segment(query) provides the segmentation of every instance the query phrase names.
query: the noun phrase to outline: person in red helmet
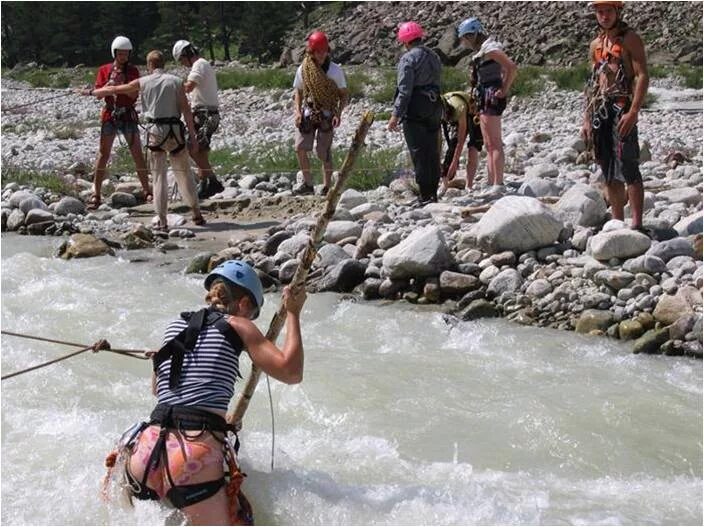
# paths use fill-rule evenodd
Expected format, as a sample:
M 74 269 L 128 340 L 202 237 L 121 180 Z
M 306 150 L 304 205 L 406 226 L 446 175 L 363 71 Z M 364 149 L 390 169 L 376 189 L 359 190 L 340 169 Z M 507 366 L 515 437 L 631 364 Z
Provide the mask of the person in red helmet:
M 89 210 L 95 210 L 101 203 L 101 190 L 113 143 L 118 132 L 122 134 L 128 146 L 136 167 L 137 175 L 141 183 L 146 201 L 152 201 L 152 192 L 149 187 L 148 172 L 142 149 L 138 127 L 139 120 L 135 107 L 136 96 L 120 95 L 114 97 L 103 97 L 104 105 L 101 111 L 101 126 L 99 150 L 94 172 L 93 193 L 86 205 Z M 131 41 L 126 36 L 117 36 L 111 43 L 112 62 L 102 65 L 97 72 L 94 88 L 82 90 L 83 94 L 88 95 L 103 87 L 126 84 L 140 77 L 139 70 L 128 62 L 133 48 Z
M 587 91 L 587 107 L 585 112 L 582 133 L 587 143 L 592 145 L 595 160 L 599 163 L 606 185 L 608 199 L 614 219 L 623 220 L 626 196 L 631 206 L 632 228 L 646 233 L 642 223 L 644 196 L 642 177 L 638 166 L 640 154 L 637 125 L 638 115 L 646 96 L 649 82 L 645 49 L 642 40 L 620 17 L 625 2 L 596 0 L 592 4 L 601 32 L 591 43 L 589 54 L 593 68 Z
M 432 202 L 437 202 L 437 194 L 440 177 L 440 130 L 443 111 L 440 88 L 442 65 L 436 53 L 423 44 L 424 33 L 422 27 L 415 22 L 405 22 L 398 28 L 397 39 L 404 45 L 406 52 L 401 58 L 397 67 L 397 88 L 392 115 L 386 127 L 391 131 L 396 131 L 402 122 L 404 135 L 414 166 L 415 178 L 420 190 L 419 204 L 423 205 Z
M 349 101 L 345 76 L 340 66 L 330 60 L 330 48 L 327 36 L 321 31 L 315 31 L 308 36 L 305 55 L 302 63 L 297 69 L 294 81 L 295 148 L 304 181 L 294 189 L 294 194 L 313 194 L 314 190 L 308 155 L 315 143 L 317 156 L 322 161 L 324 177 L 322 195 L 326 194 L 330 187 L 333 170 L 331 148 L 335 129 L 340 125 L 342 112 Z

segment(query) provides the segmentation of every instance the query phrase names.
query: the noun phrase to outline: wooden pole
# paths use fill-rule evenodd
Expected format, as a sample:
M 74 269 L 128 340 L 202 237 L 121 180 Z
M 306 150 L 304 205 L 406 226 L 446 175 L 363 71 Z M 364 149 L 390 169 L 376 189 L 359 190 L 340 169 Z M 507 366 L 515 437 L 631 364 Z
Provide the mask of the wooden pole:
M 357 129 L 346 157 L 334 185 L 328 192 L 325 209 L 319 218 L 313 230 L 307 247 L 299 260 L 299 264 L 291 282 L 290 287 L 294 289 L 305 286 L 305 281 L 329 222 L 334 214 L 345 184 L 351 172 L 359 152 L 364 145 L 365 138 L 370 127 L 374 120 L 374 113 L 366 110 Z M 235 423 L 237 429 L 241 429 L 241 422 L 256 388 L 261 372 L 253 363 L 252 369 L 242 392 L 239 396 L 233 413 L 227 414 L 227 420 L 230 424 Z M 284 325 L 286 313 L 282 302 L 272 320 L 265 337 L 275 343 Z

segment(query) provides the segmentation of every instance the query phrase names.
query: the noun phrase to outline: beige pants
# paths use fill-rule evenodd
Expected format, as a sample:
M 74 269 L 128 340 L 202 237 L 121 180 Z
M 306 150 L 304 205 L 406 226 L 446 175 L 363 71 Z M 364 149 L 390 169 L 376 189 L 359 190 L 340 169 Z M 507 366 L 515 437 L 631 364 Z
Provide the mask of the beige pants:
M 194 178 L 191 171 L 188 150 L 184 148 L 174 155 L 166 152 L 176 147 L 177 143 L 172 140 L 167 140 L 162 147 L 167 151 L 149 151 L 149 165 L 153 180 L 154 203 L 157 215 L 162 226 L 167 226 L 168 198 L 167 167 L 167 154 L 175 177 L 179 192 L 184 200 L 192 209 L 194 217 L 200 215 L 199 203 Z M 159 136 L 155 138 L 149 136 L 149 144 L 158 144 Z

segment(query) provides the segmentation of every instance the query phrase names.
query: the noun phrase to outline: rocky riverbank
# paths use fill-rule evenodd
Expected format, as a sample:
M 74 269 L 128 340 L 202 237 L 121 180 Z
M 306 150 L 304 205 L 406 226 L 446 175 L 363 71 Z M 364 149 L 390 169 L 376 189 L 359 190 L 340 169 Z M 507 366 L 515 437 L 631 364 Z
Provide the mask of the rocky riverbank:
M 645 223 L 651 236 L 630 230 L 627 224 L 611 220 L 600 190 L 599 172 L 586 163 L 579 134 L 580 94 L 549 88 L 537 98 L 511 100 L 503 122 L 507 165 L 506 188 L 485 187 L 486 171 L 481 168 L 472 193 L 450 188 L 439 203 L 420 207 L 411 203 L 414 197 L 411 181 L 403 175 L 386 186 L 364 192 L 347 190 L 327 231 L 308 284 L 312 291 L 356 292 L 367 300 L 379 298 L 437 305 L 440 310 L 464 319 L 501 315 L 519 323 L 565 329 L 634 341 L 634 352 L 702 356 L 702 115 L 665 110 L 643 112 L 640 122 L 646 204 Z M 2 195 L 2 230 L 71 237 L 61 250 L 66 258 L 148 247 L 176 250 L 184 237 L 214 237 L 208 248 L 191 262 L 188 272 L 204 272 L 226 258 L 244 258 L 255 264 L 268 288 L 289 282 L 323 199 L 318 196 L 296 197 L 290 194 L 297 175 L 292 172 L 219 174 L 227 189 L 203 203 L 208 225 L 193 228 L 182 215 L 187 208 L 173 202 L 169 238 L 156 236 L 150 228 L 153 206 L 143 204 L 138 182 L 132 174 L 115 174 L 105 190 L 110 194 L 98 211 L 86 212 L 83 201 L 90 192 L 87 173 L 97 144 L 97 127 L 86 127 L 79 138 L 61 139 L 44 127 L 25 133 L 41 116 L 57 125 L 71 117 L 94 116 L 93 103 L 68 94 L 53 114 L 40 104 L 11 116 L 12 131 L 3 131 L 2 157 L 5 166 L 54 168 L 75 194 L 67 197 L 43 188 L 24 188 L 16 183 L 4 183 Z M 216 145 L 233 149 L 290 141 L 290 93 L 237 90 L 223 92 L 225 121 Z M 367 142 L 369 150 L 402 147 L 402 136 L 385 132 L 383 121 L 373 125 Z M 701 91 L 688 92 L 665 80 L 654 83 L 661 100 L 701 100 Z M 338 149 L 348 141 L 367 102 L 358 101 L 350 109 L 335 142 Z M 38 97 L 33 92 L 17 90 L 11 103 L 3 97 L 3 106 Z M 259 230 L 242 238 L 242 224 L 257 223 Z M 399 157 L 398 173 L 407 172 L 405 156 Z

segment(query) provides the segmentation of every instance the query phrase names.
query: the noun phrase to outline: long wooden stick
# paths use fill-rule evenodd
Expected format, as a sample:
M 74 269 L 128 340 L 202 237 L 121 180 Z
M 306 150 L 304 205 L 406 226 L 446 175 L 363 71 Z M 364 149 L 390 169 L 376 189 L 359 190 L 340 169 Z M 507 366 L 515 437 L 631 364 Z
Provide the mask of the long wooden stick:
M 305 286 L 305 281 L 329 222 L 334 214 L 346 181 L 351 173 L 358 154 L 364 144 L 364 140 L 370 127 L 374 120 L 374 113 L 366 110 L 357 129 L 346 157 L 334 185 L 327 195 L 325 210 L 319 218 L 313 230 L 308 244 L 292 279 L 290 286 L 294 289 Z M 242 392 L 239 397 L 233 412 L 227 416 L 228 423 L 235 423 L 237 429 L 241 428 L 241 421 L 252 397 L 262 371 L 253 364 L 252 369 Z M 271 322 L 265 337 L 275 343 L 284 325 L 286 313 L 282 302 Z

